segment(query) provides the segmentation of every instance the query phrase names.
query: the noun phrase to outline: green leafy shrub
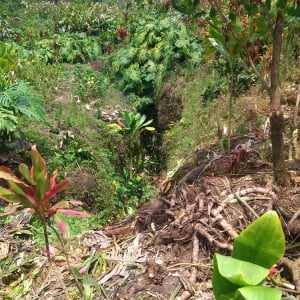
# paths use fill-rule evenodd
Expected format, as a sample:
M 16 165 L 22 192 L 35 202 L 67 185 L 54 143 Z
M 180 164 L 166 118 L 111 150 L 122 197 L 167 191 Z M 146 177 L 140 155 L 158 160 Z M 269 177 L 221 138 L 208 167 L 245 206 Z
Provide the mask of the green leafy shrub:
M 26 82 L 21 81 L 0 92 L 0 137 L 5 139 L 9 137 L 17 130 L 18 122 L 18 117 L 26 117 L 31 120 L 45 121 L 45 112 L 43 107 L 43 103 L 41 99 L 34 89 Z
M 134 112 L 124 111 L 120 113 L 121 119 L 116 123 L 110 124 L 109 127 L 113 129 L 113 132 L 121 134 L 124 144 L 124 165 L 122 172 L 116 176 L 115 182 L 115 199 L 116 207 L 127 214 L 131 214 L 137 208 L 139 203 L 145 202 L 151 191 L 149 183 L 147 181 L 146 171 L 149 162 L 145 157 L 145 150 L 141 143 L 141 134 L 145 131 L 155 131 L 154 127 L 149 126 L 152 122 L 152 120 L 146 120 L 146 116 Z
M 115 21 L 116 17 L 115 11 L 111 6 L 105 5 L 98 3 L 92 3 L 88 2 L 80 3 L 73 2 L 69 3 L 62 3 L 59 8 L 59 12 L 55 18 L 55 28 L 56 32 L 84 32 L 88 35 L 98 35 L 103 32 L 107 31 L 112 25 Z
M 89 60 L 95 59 L 102 53 L 99 41 L 96 37 L 87 37 L 85 33 L 65 33 L 67 34 L 60 35 L 56 34 L 46 39 L 37 40 L 35 39 L 27 41 L 23 44 L 23 48 L 24 49 L 20 50 L 22 56 L 30 60 L 36 59 L 44 63 L 65 62 L 71 63 L 82 62 Z
M 93 161 L 93 156 L 91 152 L 87 148 L 82 141 L 79 141 L 75 136 L 69 135 L 67 132 L 61 139 L 59 147 L 53 151 L 52 159 L 49 162 L 49 166 L 53 169 L 63 169 L 69 173 L 74 167 L 82 162 L 87 161 Z
M 233 61 L 232 65 L 233 71 L 233 80 L 234 84 L 233 89 L 233 93 L 234 97 L 238 97 L 238 96 L 246 91 L 256 82 L 257 78 L 253 71 L 249 68 L 245 67 L 245 66 L 241 58 L 238 58 Z M 226 76 L 226 72 L 228 72 L 227 64 L 226 62 L 220 53 L 216 53 L 216 58 L 214 61 L 214 68 L 218 73 L 220 76 L 224 77 Z
M 264 299 L 273 300 L 280 300 L 282 291 L 263 286 L 263 283 L 268 275 L 271 267 L 283 256 L 285 248 L 285 239 L 279 217 L 275 211 L 269 211 L 255 221 L 249 226 L 235 239 L 233 252 L 231 257 L 215 254 L 214 259 L 213 282 L 213 289 L 216 300 L 223 299 L 228 299 L 260 300 Z
M 22 30 L 18 28 L 13 27 L 10 22 L 8 18 L 1 18 L 0 21 L 0 41 L 5 41 L 15 39 L 21 35 L 22 34 Z
M 202 102 L 205 103 L 210 102 L 216 99 L 227 91 L 228 89 L 226 82 L 226 81 L 223 77 L 219 76 L 215 76 L 214 80 L 213 80 L 208 84 L 203 93 L 201 96 L 202 96 Z
M 162 18 L 152 14 L 138 18 L 130 31 L 131 41 L 110 57 L 112 67 L 110 74 L 118 83 L 119 88 L 128 93 L 133 93 L 141 97 L 145 96 L 152 97 L 160 86 L 167 73 L 174 69 L 178 64 L 188 61 L 194 63 L 199 63 L 201 56 L 201 48 L 198 42 L 188 33 L 184 24 L 177 18 L 166 17 Z
M 124 168 L 122 174 L 116 176 L 114 181 L 115 191 L 114 199 L 117 209 L 127 215 L 134 213 L 141 203 L 148 201 L 151 195 L 152 190 L 151 186 L 145 177 L 137 174 L 132 174 L 132 171 L 128 168 Z
M 13 77 L 13 73 L 17 68 L 19 64 L 19 57 L 17 49 L 15 44 L 12 43 L 8 43 L 0 42 L 0 91 L 5 89 L 11 82 Z
M 44 111 L 43 104 L 40 97 L 36 92 L 29 84 L 22 81 L 15 81 L 15 72 L 19 65 L 19 57 L 16 45 L 12 43 L 5 43 L 1 42 L 0 45 L 0 137 L 3 139 L 7 139 L 16 131 L 18 123 L 18 118 L 23 116 L 32 119 L 41 121 L 44 120 Z
M 125 156 L 126 165 L 128 162 L 131 173 L 138 173 L 143 171 L 144 167 L 145 154 L 141 142 L 141 136 L 142 132 L 147 131 L 155 131 L 154 127 L 149 126 L 154 120 L 146 120 L 146 116 L 139 113 L 124 111 L 120 113 L 122 120 L 118 123 L 114 123 L 109 125 L 114 131 L 120 133 L 123 137 L 125 144 Z
M 196 8 L 199 3 L 199 0 L 172 0 L 172 4 L 174 7 L 174 8 L 183 13 L 188 15 L 194 12 Z
M 0 105 L 4 107 L 11 108 L 15 113 L 17 115 L 27 116 L 29 118 L 35 119 L 40 121 L 44 119 L 44 109 L 42 103 L 37 94 L 31 86 L 25 82 L 21 81 L 8 88 L 4 91 L 0 93 Z

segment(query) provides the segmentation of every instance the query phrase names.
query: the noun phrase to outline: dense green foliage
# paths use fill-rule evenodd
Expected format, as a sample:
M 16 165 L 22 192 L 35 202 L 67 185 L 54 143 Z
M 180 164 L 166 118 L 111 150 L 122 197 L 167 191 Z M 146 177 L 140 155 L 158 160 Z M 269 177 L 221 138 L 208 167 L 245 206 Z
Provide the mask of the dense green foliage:
M 31 85 L 21 80 L 16 80 L 14 72 L 19 68 L 19 58 L 17 49 L 12 44 L 4 43 L 0 43 L 0 122 L 0 139 L 8 139 L 16 132 L 18 124 L 18 118 L 24 116 L 29 120 L 33 119 L 39 121 L 43 121 L 45 114 L 41 98 Z
M 153 96 L 170 70 L 174 70 L 182 62 L 188 62 L 192 64 L 200 63 L 201 59 L 201 48 L 197 40 L 191 37 L 179 16 L 174 15 L 172 16 L 168 15 L 163 18 L 156 15 L 139 18 L 130 32 L 130 40 L 126 46 L 119 50 L 110 58 L 112 67 L 111 74 L 117 81 L 119 88 L 129 93 L 133 93 L 139 96 Z
M 45 114 L 42 101 L 40 97 L 32 87 L 28 84 L 20 80 L 19 82 L 0 92 L 0 107 L 2 115 L 0 118 L 0 136 L 8 136 L 12 133 L 16 131 L 18 123 L 18 117 L 24 116 L 28 119 L 33 119 L 39 121 L 43 121 L 45 118 Z M 7 117 L 4 117 L 6 113 Z

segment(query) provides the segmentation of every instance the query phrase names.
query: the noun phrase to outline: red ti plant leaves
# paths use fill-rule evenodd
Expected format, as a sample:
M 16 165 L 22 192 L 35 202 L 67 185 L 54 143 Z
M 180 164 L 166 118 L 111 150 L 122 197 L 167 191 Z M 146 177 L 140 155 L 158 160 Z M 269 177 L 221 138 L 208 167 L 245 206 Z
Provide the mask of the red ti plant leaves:
M 55 197 L 57 193 L 61 192 L 66 186 L 70 184 L 70 181 L 68 180 L 63 180 L 62 182 L 58 183 L 56 181 L 58 176 L 58 172 L 56 171 L 54 171 L 52 176 L 49 181 L 49 188 L 45 194 L 44 196 L 43 203 L 45 205 L 53 198 Z
M 50 254 L 47 227 L 49 218 L 54 218 L 63 236 L 66 236 L 67 229 L 65 225 L 56 214 L 58 213 L 74 216 L 88 217 L 90 215 L 84 211 L 80 210 L 70 209 L 70 206 L 81 206 L 85 204 L 79 200 L 67 201 L 62 201 L 52 206 L 51 205 L 50 201 L 70 183 L 68 180 L 64 180 L 57 184 L 58 171 L 54 171 L 53 175 L 49 178 L 46 164 L 35 146 L 33 146 L 31 151 L 32 157 L 32 166 L 30 170 L 25 164 L 21 164 L 19 167 L 20 174 L 24 177 L 24 181 L 18 178 L 12 171 L 12 170 L 4 166 L 0 167 L 0 177 L 8 182 L 10 188 L 0 186 L 0 198 L 8 202 L 14 202 L 20 204 L 24 207 L 33 209 L 42 222 L 46 246 L 48 259 L 50 259 Z
M 75 200 L 73 201 L 61 201 L 59 202 L 49 209 L 49 212 L 50 210 L 52 214 L 56 214 L 54 213 L 58 212 L 62 214 L 75 216 L 89 217 L 90 215 L 84 211 L 70 209 L 70 204 L 75 205 L 84 205 L 84 203 L 80 201 Z
M 21 179 L 17 178 L 11 170 L 12 169 L 6 168 L 8 167 L 1 166 L 0 169 L 0 178 L 4 179 L 8 181 L 9 180 L 20 183 L 24 183 Z
M 23 195 L 16 194 L 13 190 L 0 186 L 0 199 L 3 199 L 4 201 L 11 202 L 19 203 L 23 205 L 24 207 L 29 208 L 34 208 L 34 202 L 33 202 L 29 199 L 28 198 L 23 196 Z

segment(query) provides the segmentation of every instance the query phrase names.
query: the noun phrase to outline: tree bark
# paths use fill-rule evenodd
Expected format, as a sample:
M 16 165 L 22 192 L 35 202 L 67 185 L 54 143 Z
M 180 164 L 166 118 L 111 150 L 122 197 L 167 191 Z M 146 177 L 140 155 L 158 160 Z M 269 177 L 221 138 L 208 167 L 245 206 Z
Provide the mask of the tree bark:
M 275 180 L 277 183 L 283 186 L 289 186 L 290 182 L 290 176 L 285 165 L 284 156 L 284 143 L 283 139 L 284 129 L 284 123 L 283 112 L 281 108 L 280 100 L 281 96 L 280 83 L 280 73 L 281 61 L 280 61 L 282 49 L 282 39 L 284 23 L 284 17 L 281 11 L 278 11 L 274 28 L 273 33 L 273 49 L 271 67 L 271 85 L 269 90 L 270 96 L 271 115 L 270 119 L 271 127 L 272 156 L 273 168 Z

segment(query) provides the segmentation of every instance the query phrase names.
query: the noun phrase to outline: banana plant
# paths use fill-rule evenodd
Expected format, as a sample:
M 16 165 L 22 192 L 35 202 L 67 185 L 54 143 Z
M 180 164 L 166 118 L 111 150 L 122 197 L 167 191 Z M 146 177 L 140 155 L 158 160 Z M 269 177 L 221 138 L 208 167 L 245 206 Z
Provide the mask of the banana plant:
M 126 111 L 121 112 L 121 114 L 124 123 L 124 127 L 122 129 L 122 131 L 127 135 L 130 140 L 134 140 L 143 130 L 154 131 L 154 127 L 150 127 L 147 125 L 150 125 L 153 121 L 154 120 L 150 120 L 146 121 L 146 116 L 139 113 L 130 112 Z
M 154 131 L 156 128 L 149 126 L 154 120 L 146 120 L 146 116 L 139 113 L 124 111 L 120 113 L 121 118 L 117 121 L 119 122 L 108 125 L 117 132 L 121 133 L 124 137 L 126 143 L 128 156 L 130 163 L 130 169 L 135 168 L 137 169 L 140 162 L 143 161 L 143 152 L 140 141 L 140 136 L 143 131 Z
M 240 234 L 235 240 L 232 256 L 226 256 L 216 253 L 214 254 L 213 285 L 213 291 L 216 300 L 226 299 L 235 300 L 241 299 L 246 300 L 280 300 L 282 294 L 280 290 L 262 285 L 275 264 L 281 259 L 284 254 L 285 248 L 285 238 L 279 217 L 275 211 L 268 211 L 256 220 L 243 231 Z

